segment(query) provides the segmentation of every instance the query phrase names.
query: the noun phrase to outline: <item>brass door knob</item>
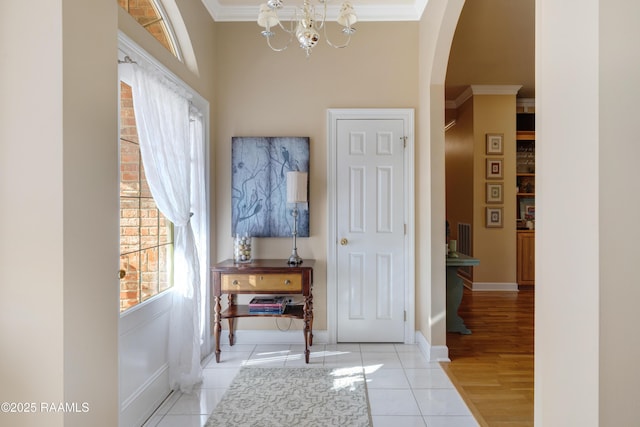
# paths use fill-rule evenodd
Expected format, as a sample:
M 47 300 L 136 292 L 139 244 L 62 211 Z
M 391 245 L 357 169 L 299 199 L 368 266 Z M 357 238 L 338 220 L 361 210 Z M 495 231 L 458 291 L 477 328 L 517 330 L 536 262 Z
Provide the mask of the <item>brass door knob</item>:
M 119 278 L 122 279 L 126 276 L 126 271 L 122 269 L 120 269 L 119 272 Z
M 344 246 L 348 244 L 348 240 L 346 238 L 342 238 L 340 241 L 340 243 L 343 247 Z

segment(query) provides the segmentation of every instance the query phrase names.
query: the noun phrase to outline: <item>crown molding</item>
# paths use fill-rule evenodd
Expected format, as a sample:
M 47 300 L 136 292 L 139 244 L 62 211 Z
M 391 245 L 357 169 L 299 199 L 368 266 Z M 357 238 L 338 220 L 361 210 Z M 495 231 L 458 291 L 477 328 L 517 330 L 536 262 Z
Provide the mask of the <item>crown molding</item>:
M 535 107 L 535 98 L 518 98 L 516 101 L 516 105 L 519 107 L 530 108 Z
M 460 107 L 465 102 L 473 96 L 473 91 L 471 87 L 467 87 L 456 99 L 452 101 L 448 101 L 445 103 L 445 107 L 451 109 L 456 109 Z
M 475 95 L 516 95 L 522 86 L 523 85 L 471 85 L 464 90 L 455 100 L 451 100 L 445 101 L 445 109 L 457 109 L 468 100 Z M 535 105 L 535 99 L 533 99 L 533 106 Z
M 445 109 L 457 109 L 459 106 L 456 101 L 457 100 L 445 100 Z
M 413 4 L 405 5 L 395 5 L 389 0 L 389 4 L 377 5 L 356 5 L 356 11 L 359 22 L 419 21 L 429 0 L 415 0 Z M 252 22 L 257 20 L 259 6 L 235 6 L 223 5 L 217 0 L 201 0 L 209 13 L 216 22 Z M 327 15 L 328 19 L 334 20 L 337 18 L 340 5 L 337 4 L 328 6 Z M 281 16 L 292 16 L 294 8 L 293 6 L 289 6 L 282 9 Z
M 522 88 L 522 85 L 471 85 L 470 87 L 473 95 L 517 95 L 518 91 Z

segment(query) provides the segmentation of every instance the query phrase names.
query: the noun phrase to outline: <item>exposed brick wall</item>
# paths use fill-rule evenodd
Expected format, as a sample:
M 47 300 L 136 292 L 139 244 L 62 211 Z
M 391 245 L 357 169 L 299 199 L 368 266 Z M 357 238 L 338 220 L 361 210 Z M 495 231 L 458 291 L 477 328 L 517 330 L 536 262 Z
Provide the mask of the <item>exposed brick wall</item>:
M 170 287 L 172 282 L 171 275 L 173 234 L 170 222 L 159 212 L 148 188 L 140 156 L 131 89 L 128 85 L 121 83 L 120 146 L 120 267 L 126 274 L 120 281 L 120 307 L 122 311 L 143 301 Z

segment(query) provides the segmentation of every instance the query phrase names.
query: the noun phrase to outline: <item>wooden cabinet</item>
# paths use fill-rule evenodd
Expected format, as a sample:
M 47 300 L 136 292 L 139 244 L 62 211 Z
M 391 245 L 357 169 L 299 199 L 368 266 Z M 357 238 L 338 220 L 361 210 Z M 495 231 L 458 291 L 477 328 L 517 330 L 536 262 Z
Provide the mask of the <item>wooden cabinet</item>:
M 531 286 L 535 284 L 535 232 L 527 230 L 528 231 L 517 231 L 517 281 L 519 286 Z
M 516 138 L 516 168 L 517 204 L 516 208 L 517 216 L 517 281 L 519 286 L 533 286 L 535 282 L 534 272 L 535 266 L 535 218 L 535 131 L 518 131 Z
M 212 286 L 212 307 L 214 311 L 213 327 L 215 338 L 215 348 L 216 362 L 220 362 L 220 346 L 221 324 L 222 319 L 228 320 L 230 345 L 234 345 L 235 325 L 234 319 L 241 317 L 284 317 L 300 319 L 304 321 L 303 333 L 305 344 L 305 362 L 309 363 L 310 352 L 309 348 L 312 344 L 313 336 L 312 332 L 313 322 L 313 297 L 312 292 L 314 260 L 305 260 L 303 265 L 295 266 L 289 266 L 286 260 L 265 260 L 255 259 L 251 263 L 243 264 L 237 264 L 230 260 L 223 261 L 211 268 Z M 236 294 L 278 294 L 282 295 L 291 294 L 301 294 L 304 298 L 304 305 L 288 305 L 284 313 L 252 313 L 247 305 L 236 304 Z M 222 294 L 228 294 L 228 306 L 223 311 L 221 301 Z

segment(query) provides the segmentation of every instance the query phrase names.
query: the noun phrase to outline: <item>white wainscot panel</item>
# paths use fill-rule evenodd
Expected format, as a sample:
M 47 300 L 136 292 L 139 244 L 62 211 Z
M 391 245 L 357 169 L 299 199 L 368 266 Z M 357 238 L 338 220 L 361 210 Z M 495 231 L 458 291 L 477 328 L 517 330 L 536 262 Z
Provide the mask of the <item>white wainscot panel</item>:
M 135 307 L 121 316 L 119 328 L 119 353 L 120 425 L 139 425 L 148 417 L 170 392 L 168 376 L 168 337 L 172 291 L 167 291 Z

